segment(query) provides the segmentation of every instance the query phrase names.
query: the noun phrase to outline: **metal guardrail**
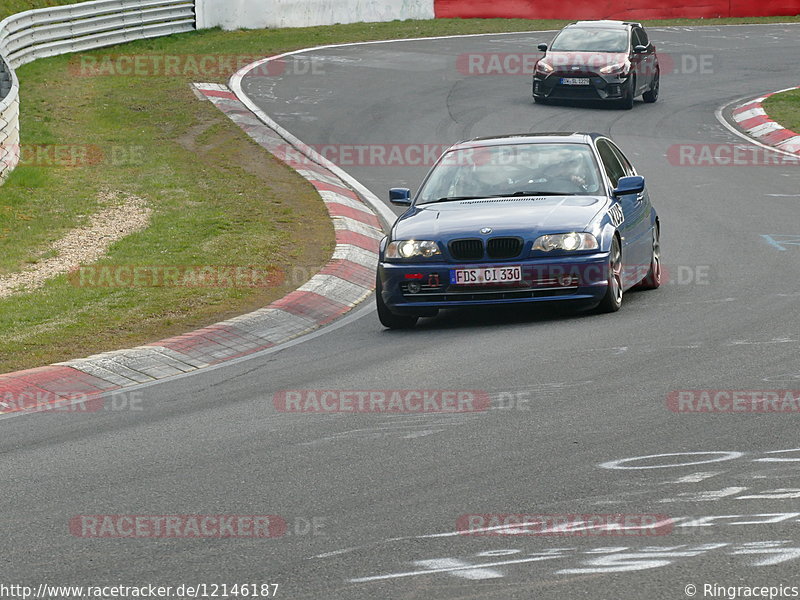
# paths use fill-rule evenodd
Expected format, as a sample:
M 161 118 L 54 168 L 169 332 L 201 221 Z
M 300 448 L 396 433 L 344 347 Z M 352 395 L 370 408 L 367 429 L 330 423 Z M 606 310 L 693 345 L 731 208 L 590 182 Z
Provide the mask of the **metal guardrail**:
M 18 162 L 20 141 L 19 130 L 19 84 L 15 73 L 0 54 L 0 183 L 14 169 Z
M 193 31 L 196 27 L 195 0 L 97 0 L 70 5 L 27 11 L 8 17 L 0 22 L 0 180 L 4 179 L 17 165 L 19 158 L 19 85 L 14 69 L 35 59 L 123 43 L 135 40 Z

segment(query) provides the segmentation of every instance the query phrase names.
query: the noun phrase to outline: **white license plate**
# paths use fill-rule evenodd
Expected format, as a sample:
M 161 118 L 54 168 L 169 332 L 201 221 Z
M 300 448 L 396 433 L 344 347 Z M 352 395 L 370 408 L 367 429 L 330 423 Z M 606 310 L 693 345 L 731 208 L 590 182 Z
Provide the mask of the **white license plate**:
M 561 78 L 560 82 L 563 85 L 589 85 L 591 79 L 587 78 Z
M 493 284 L 510 283 L 522 281 L 522 270 L 520 265 L 512 265 L 512 266 L 494 267 L 485 267 L 454 269 L 450 270 L 450 283 L 457 285 L 470 285 Z

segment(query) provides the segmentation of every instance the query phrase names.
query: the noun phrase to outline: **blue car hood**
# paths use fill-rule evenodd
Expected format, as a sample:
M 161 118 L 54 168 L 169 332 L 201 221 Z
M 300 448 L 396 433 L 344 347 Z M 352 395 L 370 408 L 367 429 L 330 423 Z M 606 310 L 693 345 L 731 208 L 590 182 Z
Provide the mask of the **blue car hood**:
M 434 203 L 418 206 L 401 217 L 395 225 L 392 233 L 392 239 L 432 239 L 437 240 L 480 236 L 480 229 L 488 227 L 492 228 L 492 235 L 515 235 L 529 238 L 540 234 L 585 230 L 608 201 L 605 197 L 583 196 L 554 196 L 541 198 L 505 198 L 465 201 L 454 201 Z

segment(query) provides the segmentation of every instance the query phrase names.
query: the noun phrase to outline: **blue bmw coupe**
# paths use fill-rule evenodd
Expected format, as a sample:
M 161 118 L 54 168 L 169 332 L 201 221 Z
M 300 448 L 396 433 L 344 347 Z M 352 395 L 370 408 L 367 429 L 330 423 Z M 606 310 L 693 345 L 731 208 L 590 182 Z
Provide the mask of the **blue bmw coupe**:
M 390 202 L 408 207 L 381 242 L 377 278 L 377 305 L 380 321 L 386 328 L 412 328 L 420 316 L 435 316 L 440 308 L 538 302 L 567 302 L 608 313 L 619 310 L 624 292 L 634 286 L 653 289 L 661 285 L 660 225 L 643 180 L 613 141 L 598 133 L 547 133 L 481 138 L 459 143 L 448 149 L 431 169 L 413 200 L 410 190 L 401 187 L 390 190 Z

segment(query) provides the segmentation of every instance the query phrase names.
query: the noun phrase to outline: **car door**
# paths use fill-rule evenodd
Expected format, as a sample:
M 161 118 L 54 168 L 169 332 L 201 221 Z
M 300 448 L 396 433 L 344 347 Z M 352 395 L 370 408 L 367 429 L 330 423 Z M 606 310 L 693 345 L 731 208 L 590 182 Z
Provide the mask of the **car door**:
M 630 199 L 632 203 L 629 210 L 633 222 L 632 233 L 632 244 L 636 258 L 636 264 L 644 268 L 649 266 L 652 247 L 652 241 L 650 231 L 650 217 L 652 209 L 647 188 L 642 193 L 624 197 L 623 205 Z M 633 176 L 638 174 L 622 152 L 614 143 L 609 141 L 609 144 L 622 165 L 626 176 Z
M 638 58 L 636 73 L 637 71 L 637 87 L 643 92 L 649 90 L 652 86 L 653 79 L 655 74 L 655 54 L 653 46 L 650 43 L 647 35 L 643 28 L 638 27 L 634 27 L 632 31 L 632 49 L 641 44 L 647 48 L 646 52 L 636 55 Z
M 634 96 L 638 95 L 647 83 L 645 70 L 646 70 L 645 54 L 635 52 L 635 47 L 641 43 L 641 39 L 636 28 L 632 28 L 630 34 L 630 44 L 629 59 L 631 63 L 632 70 L 636 77 L 636 88 L 634 92 Z
M 643 250 L 644 239 L 647 233 L 647 210 L 646 191 L 642 194 L 628 194 L 612 199 L 611 212 L 621 211 L 623 221 L 616 226 L 622 238 L 623 256 L 626 277 L 635 277 L 644 264 L 649 264 L 649 249 Z M 616 188 L 618 181 L 621 177 L 635 175 L 633 168 L 618 148 L 609 139 L 601 138 L 596 141 L 596 146 L 612 188 Z

